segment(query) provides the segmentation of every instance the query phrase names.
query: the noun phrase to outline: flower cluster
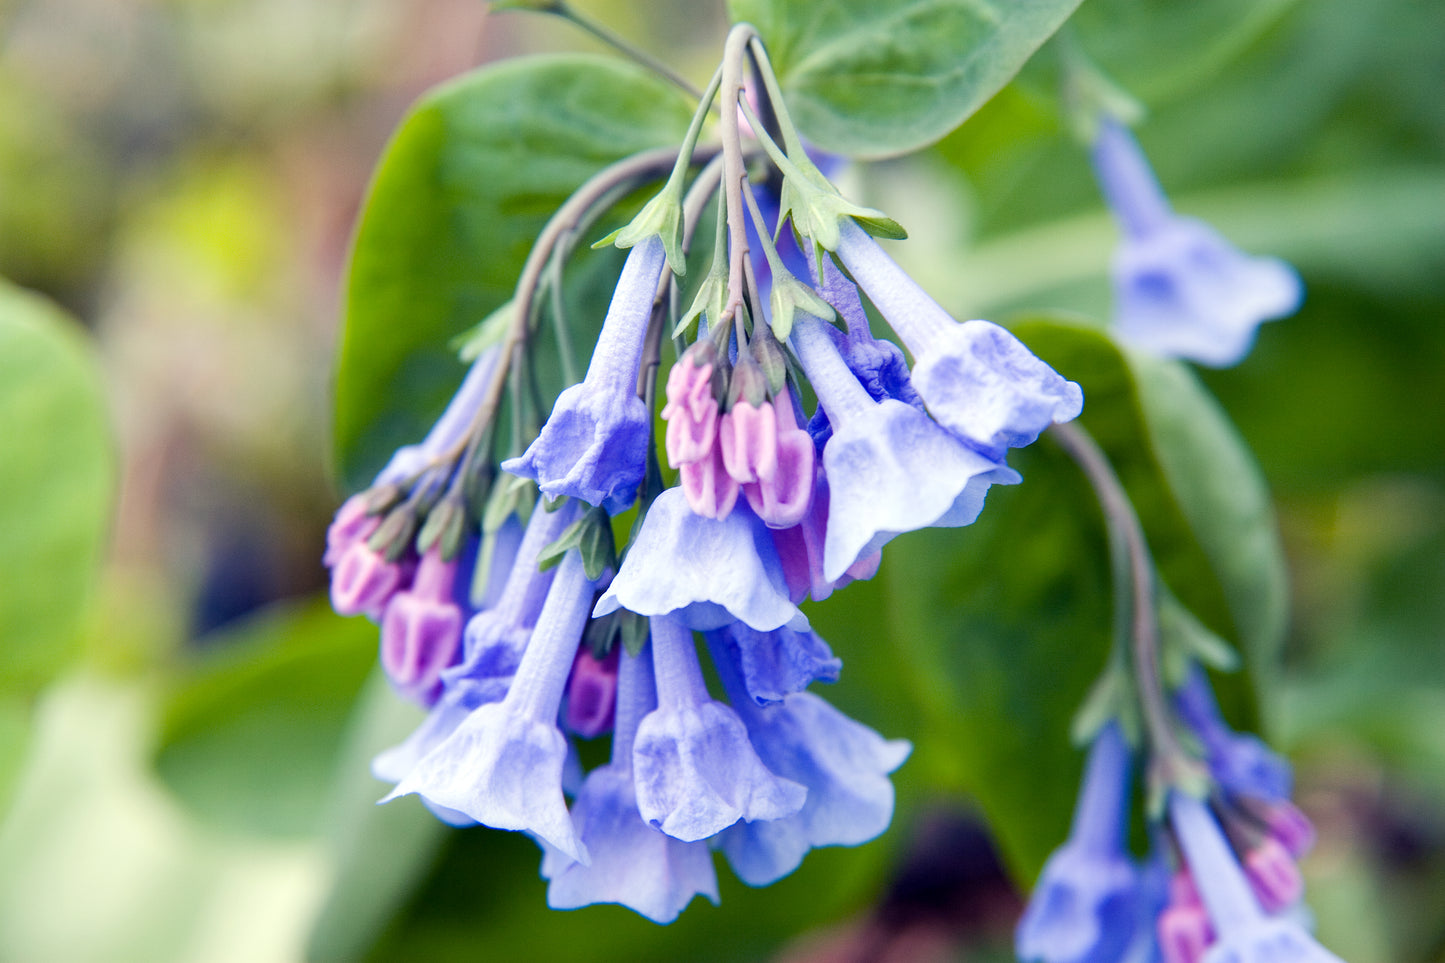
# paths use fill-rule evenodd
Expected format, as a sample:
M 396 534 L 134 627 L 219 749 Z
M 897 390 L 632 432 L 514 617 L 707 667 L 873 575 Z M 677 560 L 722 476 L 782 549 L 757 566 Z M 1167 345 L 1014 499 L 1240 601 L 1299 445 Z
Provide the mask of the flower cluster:
M 747 51 L 734 43 L 660 194 L 612 240 L 629 251 L 583 380 L 562 392 L 535 438 L 495 468 L 493 423 L 509 383 L 526 376 L 536 290 L 519 288 L 510 329 L 480 355 L 457 396 L 422 445 L 400 451 L 369 490 L 341 507 L 327 547 L 336 609 L 382 622 L 382 665 L 398 691 L 430 711 L 407 741 L 375 758 L 374 774 L 395 786 L 386 799 L 415 794 L 444 821 L 528 832 L 541 844 L 549 905 L 560 908 L 615 901 L 661 923 L 675 918 L 695 895 L 718 899 L 711 850 L 719 849 L 743 881 L 763 886 L 793 871 L 811 847 L 860 844 L 882 833 L 893 815 L 892 773 L 908 756 L 908 742 L 886 740 L 806 689 L 838 678 L 841 663 L 797 607 L 876 571 L 884 544 L 910 530 L 971 524 L 991 485 L 1019 483 L 1006 454 L 1080 412 L 1083 395 L 1004 329 L 985 321 L 956 322 L 901 270 L 869 233 L 901 234 L 884 216 L 844 201 L 796 142 L 759 44 L 751 56 L 785 148 L 753 114 L 740 74 Z M 713 269 L 692 312 L 675 323 L 678 356 L 666 378 L 662 451 L 677 483 L 667 488 L 652 431 L 655 371 L 671 287 L 685 268 L 687 241 L 710 192 L 721 195 Z M 724 111 L 720 165 L 706 166 L 682 201 L 697 136 L 720 89 Z M 572 744 L 611 733 L 610 762 L 583 774 Z M 861 298 L 866 295 L 911 355 L 871 333 Z M 751 182 L 745 156 L 772 156 L 782 182 Z M 700 634 L 724 691 L 708 691 L 695 634 Z M 617 552 L 613 518 L 636 511 L 629 542 Z M 531 510 L 518 478 L 533 481 L 547 503 Z M 754 145 L 744 148 L 734 104 L 747 115 Z
M 1168 790 L 1165 817 L 1155 827 L 1155 853 L 1141 868 L 1129 853 L 1124 831 L 1128 819 L 1132 749 L 1117 721 L 1107 724 L 1093 739 L 1070 839 L 1048 860 L 1017 931 L 1019 959 L 1049 963 L 1107 963 L 1158 958 L 1168 963 L 1221 963 L 1243 959 L 1255 963 L 1327 963 L 1338 960 L 1307 934 L 1308 913 L 1302 906 L 1303 884 L 1296 862 L 1313 844 L 1313 830 L 1306 816 L 1289 801 L 1289 766 L 1255 737 L 1234 732 L 1221 719 L 1205 673 L 1195 665 L 1174 696 L 1174 712 L 1200 751 L 1209 774 L 1207 799 L 1179 786 Z

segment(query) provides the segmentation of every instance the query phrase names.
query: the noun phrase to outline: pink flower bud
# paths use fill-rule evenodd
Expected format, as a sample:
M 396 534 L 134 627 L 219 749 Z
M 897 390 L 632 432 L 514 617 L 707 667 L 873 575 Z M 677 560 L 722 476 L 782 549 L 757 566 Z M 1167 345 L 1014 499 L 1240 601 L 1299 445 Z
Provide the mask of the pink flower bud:
M 1202 902 L 1191 873 L 1186 869 L 1181 869 L 1172 875 L 1169 886 L 1170 905 L 1177 906 L 1203 906 Z
M 328 568 L 333 567 L 353 544 L 369 537 L 382 522 L 379 516 L 368 514 L 366 494 L 359 494 L 351 497 L 340 507 L 327 531 L 327 546 L 322 562 Z
M 1281 842 L 1273 837 L 1267 837 L 1248 854 L 1244 861 L 1243 867 L 1251 887 L 1266 912 L 1275 913 L 1297 902 L 1303 894 L 1303 882 L 1297 866 L 1287 850 Z
M 723 461 L 727 471 L 739 484 L 770 480 L 777 471 L 778 418 L 772 403 L 764 400 L 760 407 L 741 399 L 722 417 L 719 427 L 718 438 Z
M 346 616 L 365 614 L 374 618 L 379 616 L 395 593 L 405 585 L 405 568 L 397 563 L 389 562 L 363 540 L 357 540 L 342 554 L 331 572 L 330 594 L 333 607 L 337 613 Z
M 417 570 L 415 583 L 409 590 L 397 593 L 386 607 L 381 633 L 381 660 L 389 677 L 402 695 L 428 706 L 438 693 L 440 673 L 455 660 L 461 636 L 463 619 L 461 610 L 452 597 L 457 563 L 442 560 L 439 548 L 434 548 L 423 556 Z
M 584 645 L 578 651 L 568 683 L 565 722 L 570 730 L 585 738 L 593 738 L 612 729 L 614 719 L 618 681 L 618 654 L 615 646 L 604 660 L 597 660 Z
M 667 421 L 665 444 L 669 465 L 675 468 L 707 458 L 714 444 L 718 422 L 718 403 L 713 395 L 711 382 L 714 366 L 711 362 L 698 366 L 693 357 L 693 350 L 689 351 L 670 371 L 666 391 L 668 400 L 661 413 L 662 418 Z
M 715 440 L 708 457 L 698 461 L 683 464 L 679 470 L 681 486 L 689 505 L 694 513 L 707 518 L 720 519 L 725 518 L 730 514 L 738 496 L 739 485 L 726 471 L 720 450 Z
M 1279 841 L 1290 854 L 1297 859 L 1303 857 L 1313 847 L 1315 840 L 1315 830 L 1310 820 L 1298 807 L 1287 800 L 1270 805 L 1265 815 L 1265 819 L 1270 836 Z
M 1165 963 L 1199 963 L 1215 937 L 1207 913 L 1201 904 L 1189 905 L 1172 905 L 1159 915 L 1156 925 L 1160 950 Z
M 792 399 L 784 394 L 770 404 L 775 421 L 773 432 L 772 471 L 770 476 L 763 473 L 764 461 L 755 461 L 757 479 L 744 483 L 743 491 L 751 507 L 770 528 L 786 528 L 798 524 L 808 512 L 814 497 L 816 469 L 816 452 L 811 436 L 797 427 Z M 726 461 L 727 451 L 726 415 L 722 436 Z M 729 472 L 741 482 L 746 480 L 739 477 L 730 463 Z M 737 412 L 743 405 L 734 407 L 729 415 Z

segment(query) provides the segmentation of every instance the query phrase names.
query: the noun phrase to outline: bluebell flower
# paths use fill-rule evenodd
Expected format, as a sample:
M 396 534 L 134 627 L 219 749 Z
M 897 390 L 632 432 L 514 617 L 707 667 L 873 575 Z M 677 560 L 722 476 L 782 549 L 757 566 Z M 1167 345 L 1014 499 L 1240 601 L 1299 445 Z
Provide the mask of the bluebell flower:
M 501 352 L 499 344 L 483 351 L 473 362 L 457 391 L 421 443 L 398 448 L 374 481 L 374 485 L 403 483 L 431 466 L 438 457 L 462 443 L 470 428 L 484 397 L 500 373 Z
M 970 524 L 980 512 L 989 485 L 1018 483 L 1017 473 L 960 441 L 915 408 L 893 399 L 874 401 L 844 363 L 823 322 L 800 313 L 791 340 L 823 407 L 828 410 L 834 433 L 824 449 L 823 461 L 829 487 L 828 523 L 824 551 L 824 577 L 837 580 L 856 561 L 875 552 L 898 534 L 930 526 L 955 527 Z
M 717 629 L 736 620 L 762 631 L 771 631 L 802 616 L 789 597 L 780 562 L 767 530 L 750 510 L 740 504 L 723 519 L 703 518 L 692 511 L 681 488 L 670 488 L 654 500 L 611 585 L 598 602 L 594 615 L 601 616 L 622 607 L 644 616 L 674 615 L 693 630 Z
M 1082 392 L 1078 385 L 1061 377 L 1005 329 L 985 321 L 956 322 L 915 283 L 866 232 L 849 218 L 842 218 L 838 256 L 916 359 L 910 380 L 935 420 L 993 458 L 1001 460 L 1006 448 L 1029 445 L 1049 424 L 1071 420 L 1082 411 Z
M 894 807 L 894 789 L 887 775 L 899 767 L 912 750 L 909 742 L 884 739 L 875 731 L 851 719 L 817 696 L 803 692 L 791 693 L 781 702 L 761 707 L 754 702 L 743 679 L 738 652 L 726 635 L 715 633 L 707 637 L 717 671 L 760 759 L 771 772 L 805 786 L 808 795 L 800 811 L 767 821 L 740 822 L 722 831 L 718 842 L 737 875 L 752 886 L 766 885 L 794 871 L 810 848 L 835 845 L 852 846 L 871 840 L 888 828 Z
M 650 642 L 636 658 L 624 652 L 620 655 L 616 719 L 610 762 L 589 772 L 573 807 L 573 820 L 592 861 L 585 866 L 548 847 L 543 860 L 542 875 L 549 880 L 548 905 L 555 909 L 569 909 L 597 903 L 619 903 L 658 923 L 670 923 L 696 895 L 703 895 L 716 904 L 719 900 L 716 875 L 707 841 L 686 842 L 665 834 L 643 820 L 637 805 L 632 758 L 638 725 L 657 705 Z
M 1340 959 L 1318 944 L 1294 918 L 1268 916 L 1255 896 L 1221 828 L 1203 801 L 1176 790 L 1169 798 L 1169 819 L 1214 931 L 1214 941 L 1205 954 L 1202 963 L 1341 963 Z
M 665 258 L 662 240 L 654 235 L 634 246 L 628 255 L 583 382 L 562 392 L 540 434 L 521 457 L 504 461 L 503 470 L 537 481 L 542 492 L 551 497 L 567 495 L 604 508 L 613 515 L 631 506 L 645 473 L 651 414 L 636 392 L 642 348 Z
M 415 792 L 434 804 L 496 828 L 528 831 L 579 862 L 588 862 L 587 852 L 577 836 L 563 797 L 562 774 L 568 755 L 568 741 L 556 725 L 560 702 L 596 587 L 586 576 L 579 553 L 574 549 L 564 556 L 516 675 L 504 699 L 478 707 L 442 742 L 421 759 L 384 801 Z
M 653 654 L 660 706 L 641 721 L 632 755 L 639 812 L 647 822 L 674 838 L 692 842 L 712 836 L 740 820 L 774 820 L 800 811 L 808 793 L 802 785 L 771 773 L 758 757 L 737 714 L 727 706 L 708 697 L 691 632 L 683 622 L 666 616 L 651 618 Z
M 807 626 L 784 626 L 769 632 L 760 632 L 740 622 L 735 622 L 715 633 L 737 650 L 745 689 L 748 697 L 760 706 L 781 701 L 791 694 L 803 691 L 813 682 L 837 682 L 843 661 L 834 656 L 827 643 Z
M 1206 674 L 1198 665 L 1193 665 L 1185 682 L 1175 693 L 1175 703 L 1181 717 L 1201 741 L 1212 777 L 1228 792 L 1252 797 L 1269 802 L 1287 801 L 1291 792 L 1292 776 L 1289 764 L 1255 736 L 1236 732 L 1225 723 L 1220 714 Z
M 1247 256 L 1235 248 L 1205 223 L 1173 213 L 1137 143 L 1124 125 L 1105 117 L 1091 151 L 1098 180 L 1125 235 L 1113 261 L 1116 328 L 1122 340 L 1163 357 L 1184 358 L 1215 367 L 1234 365 L 1248 353 L 1260 323 L 1295 312 L 1302 298 L 1302 285 L 1293 268 L 1279 259 Z
M 1130 772 L 1130 749 L 1117 723 L 1111 722 L 1100 731 L 1091 747 L 1069 839 L 1047 861 L 1016 932 L 1016 951 L 1021 960 L 1055 963 L 1113 963 L 1121 957 L 1135 931 L 1138 912 L 1139 873 L 1125 849 L 1124 840 Z

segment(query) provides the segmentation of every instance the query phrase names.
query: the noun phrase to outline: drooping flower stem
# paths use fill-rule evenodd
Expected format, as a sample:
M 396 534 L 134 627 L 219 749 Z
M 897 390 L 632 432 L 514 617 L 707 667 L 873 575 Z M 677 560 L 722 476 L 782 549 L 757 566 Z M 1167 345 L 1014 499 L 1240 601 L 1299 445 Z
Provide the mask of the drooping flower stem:
M 738 104 L 744 99 L 746 56 L 748 45 L 757 35 L 756 29 L 747 23 L 738 23 L 732 28 L 726 40 L 721 71 L 721 86 L 719 102 L 722 113 L 721 124 L 724 164 L 724 195 L 730 235 L 730 253 L 727 302 L 723 314 L 731 318 L 743 301 L 748 244 L 742 187 L 746 174 L 738 117 Z
M 1096 493 L 1108 525 L 1118 530 L 1127 549 L 1132 600 L 1132 650 L 1137 688 L 1150 747 L 1152 774 L 1162 789 L 1198 781 L 1200 768 L 1177 739 L 1171 721 L 1161 673 L 1153 565 L 1141 524 L 1125 490 L 1103 452 L 1085 430 L 1074 424 L 1055 424 L 1048 431 L 1082 469 Z

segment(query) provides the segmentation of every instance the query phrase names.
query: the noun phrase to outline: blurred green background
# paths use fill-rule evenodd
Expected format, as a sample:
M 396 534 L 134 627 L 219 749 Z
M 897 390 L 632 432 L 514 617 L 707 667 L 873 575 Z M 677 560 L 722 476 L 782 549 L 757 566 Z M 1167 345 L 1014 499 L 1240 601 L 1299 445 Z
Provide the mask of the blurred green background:
M 0 515 L 1 593 L 61 592 L 59 635 L 0 622 L 0 961 L 1004 959 L 1017 901 L 974 813 L 1002 783 L 1037 788 L 1038 822 L 1063 835 L 1078 763 L 1067 746 L 1066 718 L 1103 661 L 1110 622 L 1102 530 L 1086 493 L 1040 445 L 1019 466 L 1036 483 L 992 497 L 976 546 L 1048 519 L 1051 541 L 1038 543 L 1037 566 L 1057 569 L 1068 597 L 1036 624 L 1000 614 L 992 647 L 961 636 L 965 610 L 1012 612 L 1029 603 L 1016 574 L 955 554 L 956 532 L 899 539 L 875 581 L 846 589 L 809 614 L 845 661 L 843 681 L 825 694 L 887 736 L 918 747 L 896 778 L 900 807 L 889 835 L 859 850 L 813 852 L 801 871 L 767 890 L 748 890 L 721 870 L 723 905 L 693 907 L 664 930 L 614 906 L 551 914 L 534 846 L 511 833 L 443 830 L 411 798 L 378 810 L 366 760 L 416 721 L 373 676 L 375 627 L 339 618 L 325 604 L 323 534 L 339 498 L 327 464 L 334 334 L 347 244 L 373 163 L 410 103 L 426 88 L 478 65 L 525 51 L 599 49 L 574 28 L 527 14 L 489 16 L 479 0 L 0 0 L 0 276 L 42 294 L 80 320 L 86 341 L 71 337 L 55 357 L 63 374 L 102 399 L 111 439 L 75 412 L 64 441 L 99 452 L 87 463 L 91 527 L 99 532 L 107 473 L 115 473 L 106 547 L 77 543 L 72 560 L 103 554 L 97 578 L 53 579 L 26 551 L 20 521 Z M 1238 369 L 1203 374 L 1250 444 L 1273 488 L 1291 571 L 1292 613 L 1282 681 L 1265 695 L 1271 738 L 1297 762 L 1300 801 L 1322 830 L 1306 867 L 1320 938 L 1351 963 L 1445 961 L 1445 11 L 1431 0 L 1192 4 L 1087 0 L 1072 24 L 1077 40 L 1152 112 L 1139 137 L 1180 210 L 1207 218 L 1248 251 L 1278 254 L 1298 265 L 1308 288 L 1297 317 L 1264 326 L 1254 353 Z M 850 172 L 850 190 L 905 223 L 914 238 L 896 254 L 955 315 L 1007 318 L 1044 308 L 1108 316 L 1105 272 L 1115 233 L 1051 98 L 1051 51 L 948 138 L 926 152 Z M 698 81 L 714 64 L 727 19 L 721 3 L 595 1 L 578 6 Z M 1030 633 L 1075 639 L 1066 665 L 1026 664 Z M 1001 703 L 994 731 L 950 712 L 952 699 Z M 1004 723 L 1047 702 L 1045 725 Z M 40 370 L 0 356 L 0 379 Z

